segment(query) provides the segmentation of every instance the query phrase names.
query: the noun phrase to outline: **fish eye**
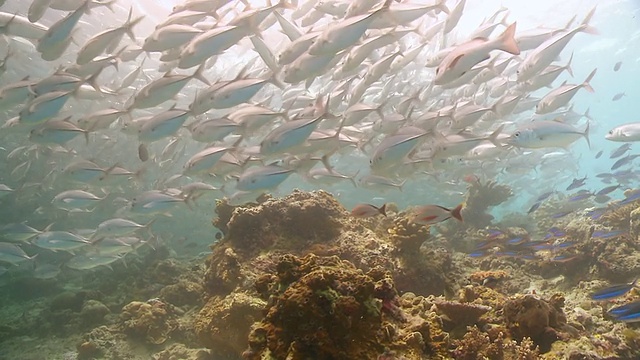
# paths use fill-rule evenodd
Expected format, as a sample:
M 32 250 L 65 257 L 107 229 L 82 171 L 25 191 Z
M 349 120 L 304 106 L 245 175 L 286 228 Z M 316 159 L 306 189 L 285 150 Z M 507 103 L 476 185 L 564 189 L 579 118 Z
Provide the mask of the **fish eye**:
M 519 137 L 520 133 L 519 131 L 517 132 L 515 132 L 514 135 L 515 137 Z
M 611 130 L 608 132 L 611 136 L 613 134 L 613 130 Z

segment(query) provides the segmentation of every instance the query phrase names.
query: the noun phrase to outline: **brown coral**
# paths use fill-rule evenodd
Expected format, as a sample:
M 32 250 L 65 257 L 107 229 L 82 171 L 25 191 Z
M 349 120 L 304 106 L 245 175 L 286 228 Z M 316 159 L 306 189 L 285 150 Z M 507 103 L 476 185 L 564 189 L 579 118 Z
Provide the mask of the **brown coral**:
M 465 200 L 465 205 L 462 211 L 462 215 L 465 225 L 477 228 L 482 228 L 490 225 L 494 217 L 488 213 L 488 209 L 504 202 L 513 195 L 511 188 L 506 185 L 498 184 L 494 181 L 490 181 L 483 183 L 480 181 L 475 181 L 469 186 L 467 196 Z
M 279 265 L 278 276 L 282 284 L 291 283 L 282 294 L 277 295 L 264 320 L 255 326 L 250 336 L 250 348 L 245 354 L 245 358 L 258 359 L 267 351 L 276 358 L 304 359 L 309 358 L 345 358 L 362 359 L 373 358 L 384 350 L 376 339 L 376 335 L 382 324 L 381 307 L 383 302 L 381 290 L 376 290 L 375 280 L 356 268 L 350 263 L 340 260 L 336 257 L 324 258 L 309 255 L 299 261 L 284 259 L 285 265 Z
M 492 309 L 491 307 L 485 305 L 469 303 L 463 303 L 452 301 L 437 301 L 435 304 L 442 318 L 445 325 L 445 329 L 453 329 L 457 327 L 465 327 L 468 325 L 472 325 L 477 323 L 480 317 Z
M 560 338 L 561 334 L 559 333 L 566 324 L 566 317 L 562 311 L 563 301 L 562 296 L 555 296 L 548 302 L 541 299 L 533 295 L 526 295 L 524 296 L 517 296 L 508 300 L 504 306 L 504 316 L 507 327 L 514 338 L 520 340 L 526 337 L 530 338 L 539 346 L 542 352 L 546 352 L 550 350 L 551 344 Z
M 134 301 L 128 304 L 123 308 L 120 317 L 120 326 L 123 332 L 143 339 L 152 344 L 162 344 L 170 337 L 172 332 L 178 327 L 178 323 L 175 318 L 170 307 L 166 304 L 158 300 L 151 300 L 147 302 Z
M 408 211 L 400 214 L 392 219 L 393 224 L 387 230 L 391 240 L 398 248 L 401 251 L 407 253 L 414 253 L 418 251 L 423 242 L 427 240 L 430 236 L 430 227 L 427 225 L 423 225 L 411 222 Z
M 303 248 L 317 242 L 326 242 L 338 236 L 342 225 L 337 219 L 348 215 L 345 209 L 329 194 L 323 191 L 317 191 L 309 193 L 296 190 L 286 198 L 269 200 L 254 206 L 235 208 L 232 216 L 226 225 L 228 229 L 223 242 L 231 243 L 237 252 L 241 251 L 250 256 L 266 249 L 294 250 Z
M 469 275 L 469 280 L 474 283 L 484 285 L 488 282 L 500 281 L 508 278 L 509 276 L 507 272 L 503 270 L 494 270 L 490 271 L 477 271 Z
M 197 317 L 194 325 L 196 333 L 202 345 L 214 350 L 220 358 L 234 358 L 239 356 L 246 348 L 251 325 L 262 318 L 263 310 L 266 305 L 265 301 L 244 293 L 233 293 L 225 297 L 212 297 L 202 309 Z

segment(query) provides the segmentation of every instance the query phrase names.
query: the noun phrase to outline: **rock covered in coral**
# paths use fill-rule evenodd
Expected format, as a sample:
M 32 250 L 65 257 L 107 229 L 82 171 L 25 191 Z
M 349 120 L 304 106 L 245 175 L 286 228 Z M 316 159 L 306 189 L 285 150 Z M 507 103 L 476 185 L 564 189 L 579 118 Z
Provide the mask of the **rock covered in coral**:
M 526 337 L 530 338 L 539 346 L 542 352 L 546 352 L 550 350 L 552 343 L 561 338 L 563 329 L 566 324 L 566 317 L 562 311 L 564 299 L 559 295 L 551 298 L 550 301 L 546 301 L 534 295 L 525 295 L 523 296 L 517 296 L 508 300 L 504 306 L 504 316 L 507 327 L 514 338 L 519 340 Z
M 153 299 L 147 302 L 134 301 L 124 306 L 120 316 L 120 326 L 123 332 L 139 338 L 143 339 L 152 344 L 161 344 L 168 340 L 172 332 L 177 329 L 178 323 L 170 305 L 156 299 Z
M 201 304 L 204 291 L 203 287 L 198 283 L 191 281 L 180 281 L 175 284 L 169 285 L 161 289 L 160 293 L 160 297 L 175 306 L 181 306 L 188 305 L 193 306 Z
M 202 345 L 214 350 L 220 357 L 229 358 L 235 358 L 245 350 L 247 346 L 251 325 L 263 317 L 263 310 L 267 303 L 262 299 L 243 293 L 233 293 L 225 297 L 211 297 L 200 312 L 194 323 L 195 331 Z
M 387 231 L 392 241 L 398 248 L 401 251 L 409 253 L 414 252 L 412 253 L 418 252 L 421 245 L 430 235 L 430 226 L 418 224 L 410 221 L 409 211 L 406 213 L 402 213 L 395 217 L 391 220 L 393 224 L 389 227 Z
M 249 338 L 249 349 L 243 354 L 246 359 L 370 359 L 383 358 L 389 354 L 397 354 L 398 358 L 413 359 L 427 358 L 439 351 L 446 351 L 446 346 L 433 346 L 444 341 L 437 316 L 425 306 L 424 311 L 409 315 L 405 308 L 406 304 L 398 298 L 390 274 L 382 269 L 374 269 L 366 273 L 358 269 L 352 264 L 337 257 L 319 257 L 311 254 L 302 258 L 286 255 L 278 265 L 275 277 L 265 277 L 259 282 L 260 292 L 270 299 L 267 314 L 263 320 L 254 325 Z
M 329 241 L 339 235 L 342 224 L 337 220 L 348 215 L 345 208 L 328 193 L 321 191 L 310 193 L 295 190 L 291 195 L 280 199 L 270 199 L 260 204 L 253 206 L 235 208 L 229 221 L 223 226 L 214 221 L 217 227 L 228 229 L 225 235 L 224 241 L 232 243 L 237 251 L 243 251 L 252 254 L 268 249 L 294 250 L 303 248 L 312 243 Z
M 188 348 L 182 344 L 173 344 L 169 346 L 169 347 L 153 356 L 153 360 L 216 360 L 210 353 L 210 352 L 205 349 L 194 349 Z
M 525 338 L 519 343 L 513 340 L 505 338 L 505 334 L 501 332 L 492 337 L 490 333 L 481 332 L 476 326 L 472 326 L 464 335 L 462 339 L 453 341 L 454 351 L 453 349 L 452 357 L 457 360 L 475 360 L 480 359 L 503 360 L 535 360 L 539 359 L 539 353 L 537 348 L 529 338 Z
M 96 300 L 87 300 L 83 305 L 81 310 L 80 315 L 85 325 L 94 326 L 99 324 L 103 321 L 105 316 L 110 313 L 109 308 L 101 302 Z
M 345 261 L 340 260 L 336 257 L 323 258 L 311 255 L 299 260 L 290 258 L 282 260 L 290 264 L 279 266 L 283 270 L 278 275 L 278 281 L 287 287 L 281 294 L 273 294 L 275 299 L 267 311 L 266 317 L 252 329 L 249 342 L 251 348 L 244 354 L 247 359 L 260 359 L 267 353 L 278 359 L 290 358 L 295 359 L 317 358 L 322 359 L 369 359 L 384 351 L 376 337 L 382 325 L 382 303 L 394 297 L 393 289 L 376 282 L 389 280 L 372 278 Z
M 455 327 L 471 325 L 476 324 L 482 315 L 483 315 L 492 309 L 491 307 L 485 305 L 470 303 L 462 303 L 454 301 L 437 301 L 435 304 L 439 312 L 447 322 L 452 325 L 448 327 L 452 329 Z

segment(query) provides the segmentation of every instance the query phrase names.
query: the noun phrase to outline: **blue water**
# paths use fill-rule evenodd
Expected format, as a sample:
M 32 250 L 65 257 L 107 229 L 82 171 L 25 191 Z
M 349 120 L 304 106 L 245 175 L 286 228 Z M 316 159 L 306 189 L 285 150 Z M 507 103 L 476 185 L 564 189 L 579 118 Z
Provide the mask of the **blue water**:
M 598 29 L 599 35 L 577 34 L 562 53 L 558 63 L 564 65 L 573 51 L 573 78 L 564 72 L 554 85 L 564 82 L 579 83 L 596 67 L 598 72 L 591 84 L 596 92 L 592 94 L 581 90 L 572 102 L 574 110 L 582 115 L 588 108 L 591 118 L 590 149 L 582 138 L 565 149 L 519 150 L 510 152 L 497 162 L 486 160 L 454 166 L 448 169 L 427 174 L 422 170 L 404 173 L 399 180 L 407 179 L 403 189 L 383 192 L 353 187 L 348 180 L 327 189 L 348 209 L 361 202 L 380 204 L 394 201 L 401 210 L 411 205 L 435 204 L 452 207 L 463 201 L 468 184 L 463 181 L 464 176 L 473 175 L 485 182 L 491 180 L 511 186 L 514 196 L 492 211 L 497 219 L 514 212 L 524 214 L 540 194 L 552 190 L 563 193 L 574 178 L 588 177 L 585 189 L 596 191 L 606 186 L 595 175 L 608 171 L 612 163 L 608 154 L 621 144 L 604 140 L 604 135 L 615 126 L 637 120 L 637 103 L 640 93 L 637 81 L 640 77 L 640 33 L 637 16 L 640 6 L 638 1 L 548 1 L 531 2 L 469 1 L 459 24 L 453 32 L 452 38 L 462 39 L 504 4 L 509 6 L 508 22 L 517 21 L 519 31 L 540 27 L 554 29 L 563 27 L 573 15 L 579 22 L 593 5 L 598 7 L 590 25 Z M 0 225 L 24 222 L 37 229 L 43 229 L 52 222 L 57 230 L 93 229 L 101 222 L 111 217 L 127 217 L 123 204 L 143 191 L 172 187 L 162 183 L 171 176 L 181 172 L 184 162 L 204 145 L 188 140 L 188 133 L 182 133 L 185 152 L 170 161 L 142 164 L 137 158 L 138 141 L 114 128 L 94 135 L 88 146 L 79 138 L 66 145 L 67 150 L 75 153 L 64 153 L 61 148 L 34 147 L 11 159 L 5 157 L 19 146 L 32 146 L 24 131 L 0 130 L 1 146 L 0 181 L 17 191 L 1 199 Z M 191 210 L 182 205 L 171 212 L 171 216 L 159 215 L 152 229 L 177 255 L 193 255 L 206 250 L 216 234 L 209 221 L 214 215 L 215 199 L 232 194 L 236 180 L 228 179 L 203 179 L 217 186 L 224 186 L 224 192 L 204 196 Z M 134 31 L 141 41 L 152 32 L 155 24 L 165 18 L 174 4 L 170 1 L 156 2 L 149 0 L 145 2 L 118 1 L 113 13 L 101 8 L 82 18 L 73 40 L 80 45 L 99 31 L 122 23 L 131 4 L 135 3 L 134 12 L 147 14 L 145 20 Z M 51 73 L 59 66 L 73 63 L 78 46 L 72 44 L 62 58 L 50 63 L 43 61 L 28 41 L 17 39 L 10 44 L 14 55 L 8 59 L 7 71 L 0 78 L 0 85 L 7 85 L 28 75 L 33 79 L 40 79 Z M 64 180 L 59 172 L 74 158 L 92 159 L 104 167 L 118 164 L 133 171 L 144 169 L 141 179 L 102 184 L 73 184 Z M 110 193 L 109 201 L 90 213 L 67 213 L 51 206 L 51 200 L 59 191 L 84 188 L 97 194 Z M 255 56 L 246 38 L 240 46 L 232 48 L 205 74 L 212 82 L 235 76 L 244 61 Z M 338 171 L 360 177 L 369 171 L 370 147 L 365 154 L 357 150 L 332 156 L 332 163 Z M 419 65 L 442 46 L 442 37 L 436 37 L 411 68 L 412 74 L 399 73 L 397 78 L 413 81 L 415 86 L 426 86 L 435 72 Z M 133 93 L 111 99 L 72 102 L 63 112 L 74 115 L 111 107 L 122 108 Z M 119 69 L 108 68 L 99 79 L 100 85 L 111 86 L 140 63 L 142 55 L 136 61 L 121 64 Z M 295 188 L 310 190 L 318 189 L 298 175 L 294 175 L 270 193 L 276 196 L 287 194 Z M 202 84 L 192 81 L 178 97 L 178 105 L 186 107 Z M 7 0 L 0 10 L 6 13 L 26 14 L 27 6 L 23 1 Z M 520 115 L 493 121 L 506 123 L 505 132 L 512 133 L 514 122 L 521 123 L 531 116 L 531 111 Z M 255 98 L 264 100 L 273 94 L 275 108 L 281 103 L 281 95 L 275 87 L 268 86 Z M 273 47 L 280 49 L 286 40 L 273 28 L 264 39 Z M 549 169 L 540 168 L 541 155 L 557 151 L 563 152 L 560 160 L 553 160 Z M 48 11 L 39 22 L 49 27 L 65 14 L 59 11 Z M 144 65 L 149 77 L 159 78 L 157 54 Z M 169 139 L 149 145 L 150 153 L 158 158 Z M 17 114 L 18 107 L 2 110 L 0 124 Z M 15 167 L 30 165 L 24 176 L 11 175 Z M 266 131 L 249 140 L 250 145 L 257 145 Z M 0 54 L 7 53 L 7 40 L 0 42 Z M 615 103 L 611 98 L 623 91 L 627 95 Z M 140 79 L 133 84 L 139 90 L 148 80 Z M 585 118 L 575 124 L 580 131 L 586 126 Z M 419 44 L 415 37 L 406 41 L 408 47 Z M 619 61 L 623 63 L 620 71 L 614 72 L 613 67 Z M 623 198 L 621 189 L 612 194 L 614 198 Z M 316 83 L 310 90 L 319 94 L 320 86 Z M 183 243 L 196 242 L 196 247 L 185 248 Z M 540 97 L 548 90 L 543 89 L 532 95 Z M 25 245 L 29 253 L 42 251 Z M 638 151 L 639 145 L 633 144 L 630 154 Z M 605 152 L 601 158 L 594 159 L 599 150 Z M 147 222 L 149 218 L 137 217 L 138 222 Z M 396 97 L 410 94 L 391 93 Z

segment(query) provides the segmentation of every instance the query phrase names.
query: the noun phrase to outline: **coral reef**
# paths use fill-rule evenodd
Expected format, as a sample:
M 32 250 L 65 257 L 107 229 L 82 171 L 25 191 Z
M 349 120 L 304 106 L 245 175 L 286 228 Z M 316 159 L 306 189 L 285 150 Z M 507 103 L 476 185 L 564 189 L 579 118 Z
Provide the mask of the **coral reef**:
M 507 272 L 503 270 L 497 270 L 493 271 L 478 271 L 474 272 L 469 275 L 469 280 L 474 283 L 479 284 L 485 285 L 492 282 L 497 282 L 508 278 L 509 276 Z
M 489 334 L 482 332 L 476 326 L 468 328 L 469 330 L 462 339 L 453 341 L 455 348 L 452 354 L 453 358 L 463 360 L 489 359 L 496 360 L 534 360 L 539 359 L 539 353 L 532 341 L 528 338 L 524 338 L 519 344 L 513 340 L 505 339 L 505 335 L 501 332 L 492 338 Z
M 562 333 L 566 325 L 566 317 L 562 311 L 564 300 L 562 296 L 557 293 L 548 302 L 533 295 L 517 296 L 508 300 L 504 305 L 504 316 L 506 325 L 514 339 L 520 340 L 527 337 L 533 340 L 536 345 L 540 347 L 541 352 L 548 352 L 551 348 L 552 343 L 568 335 Z
M 295 190 L 291 195 L 281 199 L 271 199 L 254 206 L 238 207 L 234 209 L 231 217 L 226 225 L 221 225 L 222 219 L 214 220 L 214 224 L 226 234 L 222 242 L 232 244 L 236 252 L 242 252 L 249 256 L 257 254 L 265 249 L 291 251 L 303 249 L 313 243 L 320 243 L 332 240 L 339 235 L 342 225 L 339 219 L 348 215 L 345 209 L 329 194 L 323 191 L 319 191 L 312 194 Z
M 211 297 L 199 313 L 194 324 L 195 331 L 202 345 L 214 350 L 219 357 L 228 358 L 235 358 L 246 349 L 251 325 L 263 317 L 263 310 L 267 304 L 265 300 L 243 293 L 233 293 L 223 298 L 217 296 Z
M 405 212 L 399 214 L 391 219 L 392 225 L 387 230 L 388 233 L 393 244 L 397 246 L 400 251 L 408 253 L 414 253 L 418 252 L 421 245 L 430 235 L 430 226 L 418 224 L 410 221 L 411 218 L 407 215 L 411 212 L 411 208 Z
M 275 299 L 267 310 L 265 318 L 252 329 L 249 339 L 250 349 L 244 354 L 247 359 L 260 359 L 266 352 L 279 359 L 336 358 L 374 358 L 384 350 L 380 342 L 375 340 L 382 325 L 382 308 L 384 302 L 390 302 L 396 295 L 389 277 L 373 278 L 356 269 L 353 265 L 336 257 L 325 258 L 309 255 L 304 258 L 298 259 L 285 257 L 277 267 L 284 270 L 278 273 L 278 280 L 286 290 L 281 294 L 273 294 Z
M 335 257 L 319 257 L 311 254 L 301 258 L 286 255 L 279 264 L 276 277 L 265 279 L 265 283 L 276 282 L 276 286 L 261 286 L 259 291 L 271 299 L 265 318 L 253 326 L 249 339 L 249 349 L 243 354 L 246 359 L 261 359 L 269 356 L 279 359 L 374 359 L 391 353 L 406 359 L 422 359 L 447 352 L 447 341 L 440 320 L 423 297 L 414 296 L 398 298 L 390 274 L 380 269 L 375 269 L 365 273 L 346 261 Z
M 172 306 L 157 299 L 153 299 L 146 302 L 135 301 L 128 304 L 123 308 L 120 317 L 120 327 L 125 334 L 131 335 L 137 338 L 141 338 L 152 344 L 161 344 L 168 340 L 172 332 L 177 329 L 178 325 L 175 314 L 172 309 Z
M 189 262 L 171 258 L 168 249 L 159 246 L 128 262 L 127 267 L 79 278 L 83 290 L 58 291 L 56 296 L 44 297 L 20 317 L 16 315 L 0 327 L 0 333 L 13 336 L 2 342 L 3 349 L 24 347 L 27 335 L 49 336 L 57 332 L 72 339 L 63 343 L 49 342 L 46 347 L 66 358 L 89 359 L 169 360 L 258 359 L 508 359 L 616 359 L 636 358 L 640 352 L 640 337 L 633 328 L 605 317 L 610 304 L 594 303 L 587 294 L 609 283 L 595 278 L 619 282 L 622 277 L 630 280 L 638 273 L 640 245 L 632 234 L 616 235 L 615 241 L 592 235 L 594 231 L 614 230 L 602 221 L 585 219 L 584 214 L 576 214 L 548 223 L 562 227 L 558 242 L 571 245 L 561 253 L 577 255 L 570 261 L 551 261 L 557 251 L 541 250 L 532 258 L 499 253 L 518 252 L 525 246 L 513 239 L 521 238 L 523 243 L 546 236 L 547 229 L 533 234 L 523 226 L 507 227 L 497 223 L 488 229 L 451 220 L 431 227 L 411 224 L 405 212 L 389 212 L 387 217 L 354 218 L 326 192 L 296 192 L 279 200 L 266 196 L 256 203 L 236 208 L 220 202 L 215 223 L 226 235 L 213 244 L 204 264 L 201 258 Z M 479 207 L 478 199 L 493 205 L 509 195 L 507 189 L 493 183 L 470 185 L 476 189 L 470 208 L 486 213 L 490 206 Z M 633 227 L 640 213 L 630 207 L 616 216 L 628 217 Z M 465 255 L 482 245 L 489 255 L 478 259 Z M 636 290 L 614 301 L 619 305 L 637 298 Z M 0 308 L 0 312 L 19 314 L 23 311 Z M 482 200 L 482 191 L 496 192 Z M 559 289 L 566 290 L 564 296 L 554 295 Z

